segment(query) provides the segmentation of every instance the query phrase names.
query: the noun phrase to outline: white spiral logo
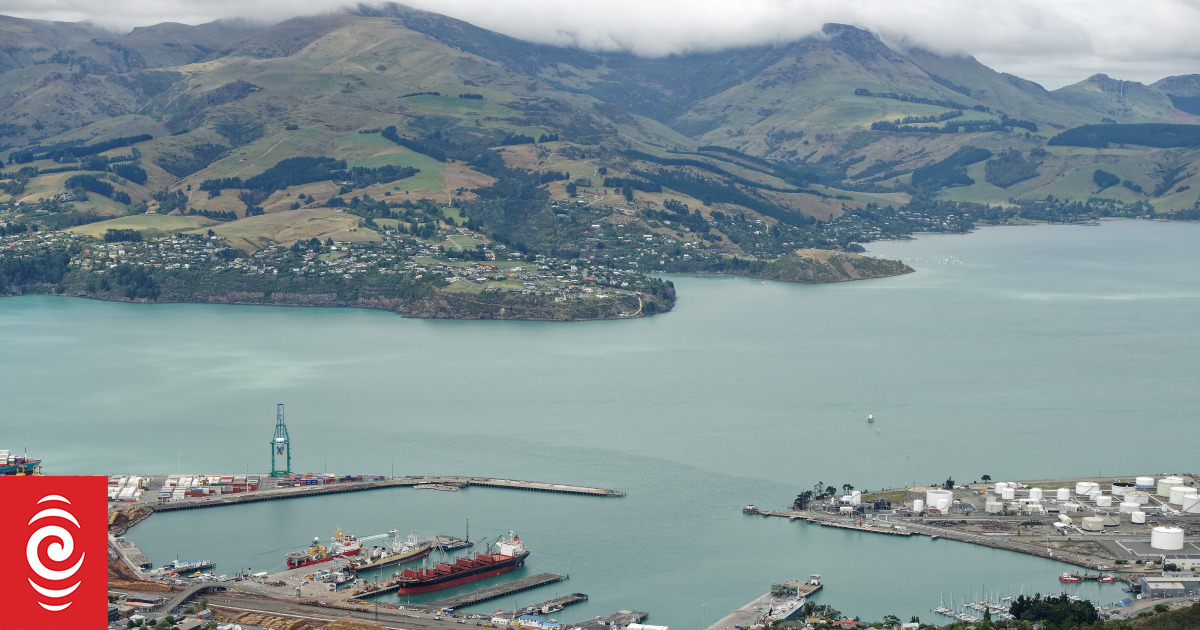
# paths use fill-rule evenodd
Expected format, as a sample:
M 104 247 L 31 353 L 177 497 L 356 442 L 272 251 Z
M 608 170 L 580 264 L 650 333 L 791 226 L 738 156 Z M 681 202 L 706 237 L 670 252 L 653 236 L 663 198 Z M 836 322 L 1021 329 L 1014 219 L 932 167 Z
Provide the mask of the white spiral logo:
M 54 540 L 46 548 L 45 555 L 51 562 L 60 564 L 68 562 L 74 551 L 74 542 L 71 532 L 61 526 L 48 524 L 40 527 L 29 539 L 26 549 L 26 560 L 35 574 L 46 581 L 61 582 L 68 580 L 77 573 L 83 564 L 85 554 L 81 553 L 78 561 L 68 569 L 62 570 L 51 569 L 45 565 L 39 553 L 42 542 L 48 538 Z M 52 600 L 60 600 L 68 596 L 82 584 L 78 581 L 66 588 L 52 589 L 37 583 L 32 579 L 28 579 L 29 583 L 38 593 Z M 57 507 L 43 509 L 30 519 L 29 526 L 41 519 L 54 518 L 70 521 L 77 530 L 81 527 L 75 517 L 68 511 Z M 64 610 L 72 604 L 68 602 L 61 604 L 51 604 L 38 600 L 39 605 L 47 610 L 55 612 Z M 70 501 L 59 495 L 48 495 L 36 502 L 40 504 L 46 502 L 60 502 L 70 505 Z

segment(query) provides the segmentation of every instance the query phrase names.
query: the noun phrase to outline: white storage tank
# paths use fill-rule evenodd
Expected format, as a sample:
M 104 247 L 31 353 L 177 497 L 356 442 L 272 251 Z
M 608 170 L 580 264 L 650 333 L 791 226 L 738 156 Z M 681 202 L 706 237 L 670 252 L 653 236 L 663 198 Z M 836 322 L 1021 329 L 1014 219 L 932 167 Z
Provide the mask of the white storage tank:
M 1187 513 L 1200 514 L 1200 494 L 1196 495 L 1184 496 L 1181 506 L 1182 510 Z
M 953 494 L 951 490 L 937 489 L 931 489 L 926 492 L 925 502 L 928 509 L 937 509 L 944 512 L 950 509 L 953 501 Z
M 1146 513 L 1142 511 L 1135 511 L 1131 513 L 1131 521 L 1136 524 L 1144 524 L 1146 521 Z
M 1092 516 L 1082 518 L 1082 529 L 1089 531 L 1102 531 L 1104 527 L 1104 520 L 1102 517 Z
M 1136 503 L 1140 505 L 1145 505 L 1149 503 L 1150 496 L 1147 492 L 1136 491 L 1135 492 L 1127 493 L 1125 497 L 1125 501 Z
M 1133 513 L 1140 510 L 1141 505 L 1135 502 L 1129 501 L 1125 501 L 1120 504 L 1119 509 L 1120 513 Z
M 1168 503 L 1180 505 L 1184 496 L 1196 493 L 1196 489 L 1188 486 L 1181 485 L 1177 485 L 1170 488 Z
M 995 490 L 998 492 L 1002 491 L 1005 487 L 1016 487 L 1012 482 L 996 482 L 995 486 Z
M 1135 479 L 1136 487 L 1144 489 L 1151 488 L 1155 488 L 1155 481 L 1154 477 L 1144 476 L 1140 476 Z
M 1184 541 L 1184 533 L 1182 529 L 1175 527 L 1171 527 L 1159 526 L 1152 529 L 1151 534 L 1151 547 L 1155 549 L 1164 550 L 1182 550 Z
M 861 500 L 862 492 L 857 490 L 852 492 L 850 501 L 851 505 L 857 505 L 861 504 Z
M 1005 500 L 1011 500 L 1015 499 L 1015 489 L 1009 486 L 1007 486 L 1001 489 L 1001 498 Z
M 1097 488 L 1088 493 L 1088 498 L 1093 501 L 1095 501 L 1097 497 L 1101 496 L 1103 494 L 1101 490 L 1097 487 Z
M 1113 502 L 1113 497 L 1108 495 L 1102 495 L 1095 497 L 1095 503 L 1097 507 L 1111 507 Z
M 1077 495 L 1089 495 L 1094 490 L 1098 490 L 1098 484 L 1092 482 L 1088 482 L 1079 482 L 1076 484 L 1075 491 Z
M 1056 497 L 1058 501 L 1068 501 L 1070 498 L 1070 490 L 1067 488 L 1059 488 L 1056 492 Z
M 1111 487 L 1111 494 L 1115 496 L 1122 496 L 1126 493 L 1135 489 L 1135 484 L 1128 482 L 1114 482 Z
M 985 509 L 986 513 L 991 514 L 998 514 L 1003 512 L 1003 503 L 999 501 L 987 501 L 985 505 Z
M 1029 499 L 1032 501 L 1041 501 L 1043 498 L 1043 490 L 1040 488 L 1031 488 L 1029 491 Z
M 1184 481 L 1181 477 L 1165 477 L 1157 481 L 1157 492 L 1158 496 L 1169 497 L 1171 488 L 1185 484 Z
M 924 507 L 925 507 L 923 499 L 915 499 L 913 503 L 913 511 L 918 513 L 924 511 Z

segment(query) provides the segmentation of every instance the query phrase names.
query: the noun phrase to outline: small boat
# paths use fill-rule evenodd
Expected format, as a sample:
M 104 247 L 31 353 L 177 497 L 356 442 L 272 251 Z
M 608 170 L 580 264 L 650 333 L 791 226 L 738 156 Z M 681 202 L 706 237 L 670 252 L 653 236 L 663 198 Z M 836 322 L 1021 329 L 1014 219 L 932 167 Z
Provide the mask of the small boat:
M 872 413 L 869 413 L 867 417 L 867 422 L 869 423 L 873 423 L 874 420 L 873 415 Z
M 743 509 L 743 514 L 755 514 L 759 513 L 759 509 L 753 504 L 747 504 Z

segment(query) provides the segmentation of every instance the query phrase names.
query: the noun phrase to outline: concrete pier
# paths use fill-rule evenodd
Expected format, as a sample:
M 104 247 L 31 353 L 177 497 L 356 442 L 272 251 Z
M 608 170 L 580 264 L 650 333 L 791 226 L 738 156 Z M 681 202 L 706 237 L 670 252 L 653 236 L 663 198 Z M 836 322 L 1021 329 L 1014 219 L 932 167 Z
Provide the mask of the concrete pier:
M 235 494 L 219 495 L 162 503 L 142 503 L 157 512 L 162 512 L 277 500 L 399 487 L 430 488 L 463 488 L 475 486 L 607 497 L 624 497 L 625 493 L 609 489 L 532 481 L 476 477 L 449 477 L 407 476 L 378 481 L 364 481 L 283 488 L 273 488 Z
M 731 630 L 737 627 L 748 627 L 758 624 L 766 624 L 776 620 L 790 619 L 798 615 L 807 598 L 822 588 L 819 575 L 813 575 L 807 582 L 789 581 L 781 585 L 773 585 L 771 591 L 755 599 L 709 626 L 706 630 Z
M 502 597 L 564 580 L 566 576 L 550 573 L 543 573 L 495 585 L 464 594 L 444 599 L 426 603 L 421 605 L 433 608 L 450 608 L 455 609 Z
M 614 625 L 621 627 L 625 627 L 632 623 L 640 623 L 648 617 L 648 613 L 644 612 L 625 609 L 608 616 L 576 624 L 570 626 L 570 630 L 608 630 Z
M 588 600 L 588 595 L 581 593 L 573 593 L 566 596 L 553 599 L 548 601 L 518 609 L 514 612 L 516 616 L 527 615 L 540 615 L 543 608 L 553 611 L 570 605 Z

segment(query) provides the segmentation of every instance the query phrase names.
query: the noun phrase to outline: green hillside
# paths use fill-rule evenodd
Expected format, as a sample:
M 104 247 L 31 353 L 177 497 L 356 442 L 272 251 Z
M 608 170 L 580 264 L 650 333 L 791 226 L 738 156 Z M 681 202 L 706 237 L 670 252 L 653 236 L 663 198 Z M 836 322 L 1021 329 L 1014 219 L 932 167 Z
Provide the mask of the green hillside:
M 448 263 L 536 259 L 566 268 L 597 264 L 612 270 L 725 272 L 799 279 L 796 251 L 856 251 L 862 242 L 926 231 L 963 231 L 980 222 L 1077 221 L 1113 216 L 1192 217 L 1200 213 L 1200 151 L 1190 139 L 1200 111 L 1200 76 L 1169 77 L 1150 86 L 1098 76 L 1053 92 L 970 59 L 888 47 L 873 34 L 848 25 L 828 25 L 816 36 L 794 42 L 651 59 L 527 43 L 432 13 L 389 5 L 255 26 L 229 21 L 196 26 L 163 23 L 116 37 L 87 26 L 0 17 L 0 31 L 10 44 L 0 55 L 0 86 L 10 97 L 0 102 L 0 237 L 49 229 L 104 238 L 189 232 L 255 257 L 280 247 L 367 247 L 394 246 Z M 452 293 L 484 293 L 491 281 L 509 291 L 538 291 L 538 284 L 494 279 L 452 286 Z M 275 270 L 306 275 L 305 264 Z

